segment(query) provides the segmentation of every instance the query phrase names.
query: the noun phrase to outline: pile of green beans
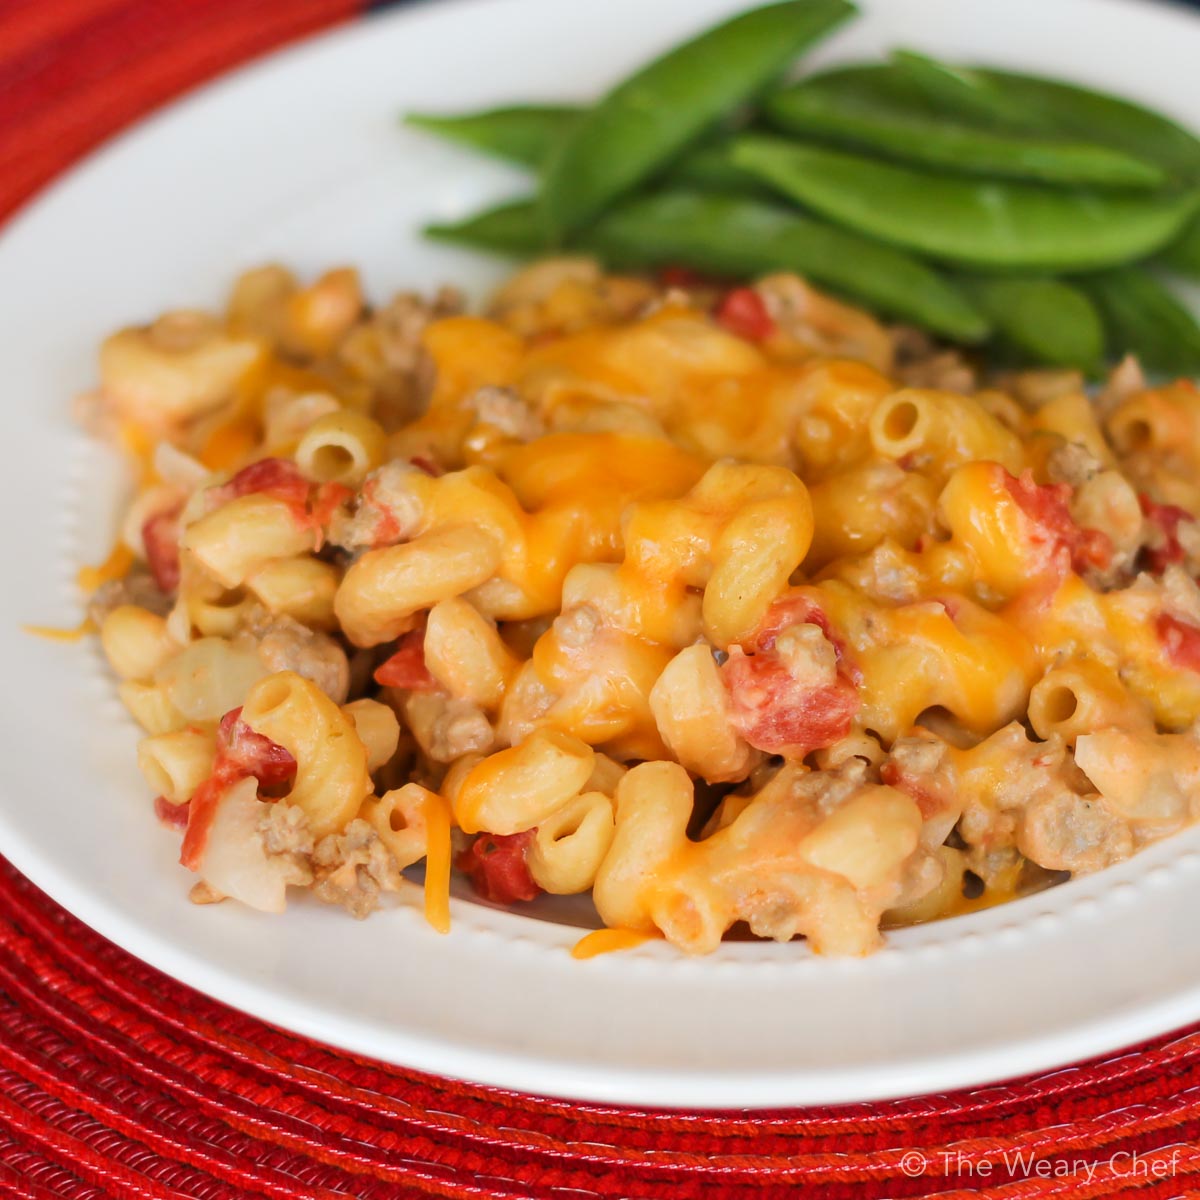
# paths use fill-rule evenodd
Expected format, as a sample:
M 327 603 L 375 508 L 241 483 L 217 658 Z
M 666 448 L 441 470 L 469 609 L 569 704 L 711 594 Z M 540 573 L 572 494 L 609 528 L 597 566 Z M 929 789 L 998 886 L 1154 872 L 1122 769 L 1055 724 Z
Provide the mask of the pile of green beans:
M 719 278 L 744 279 L 776 270 L 792 270 L 832 293 L 961 345 L 986 347 L 1006 359 L 1102 371 L 1105 362 L 1132 351 L 1154 371 L 1200 374 L 1200 327 L 1163 280 L 1169 274 L 1200 280 L 1200 140 L 1167 117 L 1127 100 L 1069 83 L 998 70 L 943 63 L 918 52 L 898 50 L 885 62 L 847 65 L 795 79 L 798 56 L 856 13 L 849 0 L 784 0 L 746 11 L 671 50 L 624 80 L 592 106 L 520 105 L 458 115 L 411 114 L 409 125 L 537 173 L 538 187 L 529 198 L 425 231 L 432 237 L 522 259 L 563 250 L 591 253 L 616 270 L 684 266 Z

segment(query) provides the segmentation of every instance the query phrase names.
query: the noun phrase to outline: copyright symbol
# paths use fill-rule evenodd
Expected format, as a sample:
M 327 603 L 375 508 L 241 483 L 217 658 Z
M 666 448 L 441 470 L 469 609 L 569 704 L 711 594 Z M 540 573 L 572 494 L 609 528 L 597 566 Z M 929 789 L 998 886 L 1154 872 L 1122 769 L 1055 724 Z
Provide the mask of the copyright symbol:
M 905 1153 L 901 1159 L 899 1165 L 902 1172 L 911 1179 L 923 1175 L 927 1166 L 927 1160 L 921 1152 L 913 1150 Z

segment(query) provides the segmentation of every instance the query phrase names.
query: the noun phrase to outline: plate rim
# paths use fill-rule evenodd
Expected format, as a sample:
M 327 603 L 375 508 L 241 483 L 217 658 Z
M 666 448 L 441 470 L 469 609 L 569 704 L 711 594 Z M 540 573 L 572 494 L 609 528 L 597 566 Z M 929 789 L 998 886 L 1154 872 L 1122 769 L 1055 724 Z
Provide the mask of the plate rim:
M 1103 1053 L 1170 1030 L 1200 1015 L 1200 982 L 1191 988 L 1140 1006 L 1130 1013 L 1095 1018 L 1065 1033 L 1056 1031 L 966 1056 L 960 1052 L 926 1062 L 919 1093 L 903 1086 L 915 1069 L 908 1061 L 807 1072 L 808 1087 L 796 1087 L 796 1075 L 767 1076 L 706 1068 L 694 1076 L 673 1071 L 587 1068 L 532 1056 L 467 1049 L 453 1042 L 414 1038 L 393 1029 L 385 1059 L 415 1070 L 543 1094 L 615 1103 L 644 1103 L 659 1107 L 694 1107 L 697 1079 L 716 1080 L 725 1097 L 711 1106 L 731 1108 L 875 1100 L 996 1082 Z M 328 1014 L 298 998 L 284 999 L 282 1019 L 264 1017 L 264 1012 L 280 1013 L 280 994 L 157 937 L 98 899 L 72 876 L 13 833 L 0 804 L 0 849 L 19 871 L 85 925 L 167 975 L 241 1011 L 319 1041 L 371 1057 L 381 1057 L 378 1036 L 367 1023 L 339 1018 L 341 1033 L 331 1042 Z M 527 0 L 421 0 L 407 8 L 373 13 L 361 20 L 318 31 L 194 86 L 108 138 L 20 204 L 0 227 L 0 255 L 59 197 L 79 188 L 131 145 L 154 137 L 182 113 L 205 104 L 216 92 L 238 86 L 259 73 L 287 67 L 308 55 L 360 39 L 381 22 L 405 24 L 432 17 L 438 24 L 501 2 L 516 10 Z M 1194 21 L 1194 14 L 1161 0 L 1149 7 Z M 1114 9 L 1136 12 L 1131 0 L 1086 0 Z M 964 938 L 974 934 L 973 918 L 960 918 Z M 1179 862 L 1197 856 L 1183 848 L 1178 834 Z M 1054 0 L 1081 10 L 1085 0 Z

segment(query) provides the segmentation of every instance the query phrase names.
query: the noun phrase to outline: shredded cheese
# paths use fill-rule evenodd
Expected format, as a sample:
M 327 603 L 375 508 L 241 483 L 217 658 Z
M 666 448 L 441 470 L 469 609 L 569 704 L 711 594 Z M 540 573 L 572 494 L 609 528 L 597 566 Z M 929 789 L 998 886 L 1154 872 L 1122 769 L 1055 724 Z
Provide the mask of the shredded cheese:
M 206 440 L 198 456 L 201 463 L 212 471 L 233 470 L 246 462 L 260 445 L 261 431 L 257 421 L 247 417 L 238 417 L 215 428 Z
M 127 575 L 135 560 L 134 554 L 126 544 L 118 541 L 104 561 L 96 566 L 85 566 L 77 573 L 77 585 L 87 593 L 94 592 L 105 583 L 121 579 Z
M 96 631 L 96 627 L 89 617 L 74 628 L 65 628 L 28 624 L 22 626 L 23 631 L 28 634 L 49 640 L 63 642 L 72 642 L 79 641 Z
M 144 487 L 155 479 L 153 461 L 156 440 L 153 434 L 132 422 L 123 422 L 119 428 L 117 438 L 119 445 L 137 464 L 140 474 L 140 482 Z
M 424 801 L 424 813 L 427 832 L 427 847 L 424 888 L 424 911 L 426 919 L 433 929 L 444 934 L 450 931 L 449 893 L 451 864 L 451 823 L 448 801 L 435 793 L 430 793 Z
M 618 928 L 603 928 L 591 932 L 578 941 L 571 950 L 571 956 L 577 960 L 587 960 L 600 955 L 634 948 L 653 939 L 654 935 Z

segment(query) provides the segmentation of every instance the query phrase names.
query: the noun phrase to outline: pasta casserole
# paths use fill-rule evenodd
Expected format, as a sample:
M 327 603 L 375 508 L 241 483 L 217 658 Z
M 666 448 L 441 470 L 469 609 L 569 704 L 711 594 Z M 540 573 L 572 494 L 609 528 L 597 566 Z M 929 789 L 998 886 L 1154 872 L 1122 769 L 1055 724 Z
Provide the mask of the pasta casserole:
M 449 291 L 369 307 L 354 271 L 334 270 L 306 286 L 277 266 L 242 275 L 222 315 L 180 310 L 110 336 L 100 351 L 100 387 L 80 403 L 86 422 L 127 448 L 140 477 L 111 560 L 87 573 L 93 620 L 125 704 L 145 733 L 137 756 L 161 819 L 181 832 L 180 862 L 197 875 L 192 897 L 279 912 L 291 887 L 364 915 L 390 893 L 420 895 L 404 871 L 423 862 L 425 914 L 445 931 L 452 869 L 466 874 L 483 900 L 518 907 L 541 894 L 591 894 L 601 924 L 704 954 L 731 932 L 786 941 L 801 934 L 817 953 L 862 955 L 880 945 L 880 928 L 958 913 L 1116 862 L 1193 820 L 1200 804 L 1200 527 L 1200 393 L 1188 380 L 1150 387 L 1131 359 L 1092 397 L 1069 370 L 983 378 L 971 363 L 779 274 L 733 289 L 671 270 L 654 279 L 605 275 L 588 259 L 552 259 L 523 270 L 476 317 Z

